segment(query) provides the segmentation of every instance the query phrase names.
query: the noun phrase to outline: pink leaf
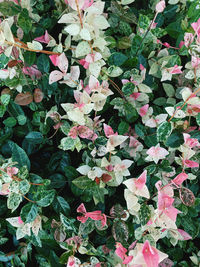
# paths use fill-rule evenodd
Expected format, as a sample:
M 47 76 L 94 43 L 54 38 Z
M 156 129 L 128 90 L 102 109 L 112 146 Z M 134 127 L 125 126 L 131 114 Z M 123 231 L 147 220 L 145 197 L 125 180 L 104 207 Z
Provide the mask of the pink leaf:
M 188 233 L 181 229 L 177 229 L 179 233 L 180 233 L 184 240 L 188 240 L 193 238 L 188 234 Z
M 91 218 L 93 220 L 101 220 L 102 218 L 101 211 L 99 210 L 91 212 L 86 212 L 85 216 Z
M 159 13 L 163 12 L 165 8 L 165 1 L 164 0 L 159 2 L 158 2 L 156 6 L 156 12 Z
M 58 58 L 58 65 L 59 69 L 64 73 L 62 74 L 66 74 L 67 73 L 68 65 L 68 60 L 64 53 L 62 53 Z
M 159 256 L 157 250 L 153 247 L 151 247 L 149 242 L 150 241 L 146 240 L 143 246 L 142 253 L 145 261 L 148 267 L 158 267 L 159 261 Z
M 82 204 L 81 203 L 77 209 L 77 212 L 80 213 L 86 214 L 84 213 L 86 213 L 86 209 L 83 203 Z
M 177 185 L 181 185 L 185 179 L 186 180 L 188 177 L 189 176 L 185 173 L 181 173 L 179 174 L 171 181 Z
M 54 66 L 58 66 L 58 64 L 59 56 L 57 55 L 50 55 L 49 57 L 52 62 L 54 65 Z
M 108 125 L 104 123 L 103 127 L 104 125 L 104 132 L 107 138 L 108 137 L 111 135 L 114 135 L 114 131 L 113 131 L 112 127 L 111 127 Z
M 144 105 L 144 106 L 140 108 L 139 113 L 139 114 L 141 117 L 145 116 L 148 110 L 149 106 L 149 104 L 148 104 Z
M 185 160 L 184 163 L 184 165 L 188 167 L 193 168 L 197 167 L 198 169 L 199 165 L 197 162 L 190 160 Z
M 124 259 L 124 258 L 126 255 L 127 249 L 123 247 L 123 245 L 121 243 L 117 242 L 116 245 L 116 250 L 115 251 L 116 255 L 122 259 Z
M 144 186 L 146 182 L 147 171 L 146 170 L 138 177 L 139 178 L 134 181 L 135 185 L 138 189 L 142 189 Z
M 133 256 L 125 256 L 125 258 L 123 262 L 123 264 L 127 264 L 131 262 L 133 258 Z

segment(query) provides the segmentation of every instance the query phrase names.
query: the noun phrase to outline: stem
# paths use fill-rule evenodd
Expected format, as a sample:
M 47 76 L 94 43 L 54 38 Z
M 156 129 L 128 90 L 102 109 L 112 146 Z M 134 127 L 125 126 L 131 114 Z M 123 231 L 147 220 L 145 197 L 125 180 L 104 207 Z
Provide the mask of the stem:
M 81 28 L 83 28 L 83 24 L 81 14 L 79 7 L 78 0 L 75 0 L 78 14 L 80 22 Z
M 178 109 L 179 110 L 180 110 L 186 105 L 190 98 L 197 94 L 200 90 L 200 88 L 197 89 L 193 92 L 195 93 L 193 93 L 188 97 L 180 108 L 175 110 L 175 111 L 171 117 L 168 121 L 169 122 L 173 119 Z
M 157 11 L 154 17 L 147 30 L 141 42 L 139 47 L 138 48 L 136 52 L 136 57 L 138 54 L 139 50 L 143 43 L 147 35 L 151 29 L 151 28 L 157 17 L 158 13 Z
M 23 197 L 30 202 L 35 203 L 37 202 L 35 201 L 33 201 L 28 198 L 24 195 L 22 193 L 22 197 Z
M 52 55 L 60 55 L 60 53 L 50 51 L 44 50 L 37 50 L 31 49 L 26 46 L 15 43 L 9 42 L 10 41 L 5 41 L 6 44 L 13 46 L 18 47 L 20 48 L 28 51 L 42 53 Z

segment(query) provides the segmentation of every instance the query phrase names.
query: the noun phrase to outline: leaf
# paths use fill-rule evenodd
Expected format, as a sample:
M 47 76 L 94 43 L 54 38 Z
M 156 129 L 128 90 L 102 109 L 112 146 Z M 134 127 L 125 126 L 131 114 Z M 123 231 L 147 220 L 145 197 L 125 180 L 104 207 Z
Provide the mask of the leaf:
M 144 44 L 142 42 L 142 37 L 138 36 L 140 35 L 135 35 L 133 39 L 132 38 L 131 51 L 131 56 L 134 56 L 132 57 L 136 56 L 136 55 L 141 53 L 144 47 Z
M 34 64 L 36 57 L 36 53 L 30 51 L 26 51 L 23 53 L 24 59 L 24 60 L 27 66 L 30 66 Z
M 72 183 L 78 187 L 79 188 L 84 190 L 88 188 L 94 187 L 95 186 L 95 182 L 90 179 L 86 176 L 82 176 L 80 177 L 79 177 L 73 180 Z
M 199 126 L 200 126 L 200 113 L 198 113 L 196 117 L 196 121 Z
M 24 195 L 27 194 L 30 188 L 30 184 L 27 180 L 23 180 L 19 182 L 19 189 L 20 193 Z
M 44 95 L 41 89 L 37 88 L 34 90 L 33 96 L 34 100 L 36 103 L 40 103 L 43 99 Z
M 146 225 L 149 220 L 151 216 L 151 211 L 149 207 L 147 206 L 149 205 L 143 204 L 140 206 L 139 214 L 139 218 L 142 225 Z
M 3 94 L 2 96 L 1 94 L 0 100 L 1 104 L 4 104 L 2 105 L 7 106 L 9 103 L 11 96 L 8 94 Z
M 90 218 L 89 217 L 85 223 L 81 223 L 79 227 L 79 234 L 82 235 L 87 235 L 91 233 L 95 228 L 95 222 Z
M 63 213 L 67 216 L 69 215 L 70 211 L 70 207 L 68 203 L 63 197 L 59 196 L 58 195 L 56 199 L 53 203 L 53 206 L 56 212 L 59 213 Z
M 172 127 L 172 123 L 170 122 L 164 121 L 166 122 L 163 122 L 158 126 L 157 131 L 157 138 L 158 142 L 164 142 L 168 137 L 171 133 L 173 128 Z
M 115 220 L 112 227 L 112 233 L 115 240 L 121 243 L 123 243 L 127 241 L 129 236 L 129 233 L 128 228 L 125 222 L 123 221 Z
M 123 135 L 128 132 L 129 126 L 129 124 L 125 121 L 121 121 L 119 125 L 118 126 L 118 133 L 121 135 Z
M 8 117 L 7 119 L 3 121 L 4 125 L 7 127 L 14 127 L 15 126 L 17 122 L 15 118 L 11 117 Z
M 55 196 L 55 190 L 45 190 L 41 192 L 37 192 L 34 196 L 34 200 L 36 201 L 37 205 L 41 206 L 42 207 L 46 207 L 50 205 L 53 201 Z
M 13 210 L 12 211 L 12 212 L 17 209 L 22 200 L 22 196 L 19 194 L 15 193 L 11 193 L 8 198 L 7 201 L 8 210 L 9 209 Z
M 23 10 L 22 8 L 22 10 L 18 17 L 18 23 L 19 27 L 21 27 L 24 32 L 28 34 L 29 32 L 32 28 L 32 24 L 31 20 L 29 16 L 28 10 L 24 8 Z
M 48 73 L 50 69 L 50 65 L 48 56 L 44 54 L 41 54 L 37 59 L 37 66 L 40 71 L 46 73 Z
M 123 64 L 128 58 L 127 56 L 119 52 L 115 52 L 113 53 L 112 53 L 108 60 L 108 64 L 111 65 L 119 66 L 123 65 Z
M 174 148 L 178 147 L 184 143 L 183 134 L 177 131 L 175 131 L 167 138 L 166 142 L 166 146 L 168 146 Z
M 62 223 L 66 229 L 67 231 L 71 231 L 75 233 L 77 232 L 76 228 L 74 224 L 74 222 L 77 220 L 65 217 L 61 212 L 60 217 L 60 219 Z
M 125 83 L 122 88 L 122 92 L 126 95 L 124 96 L 129 96 L 133 93 L 135 89 L 135 85 L 131 82 L 127 82 L 129 83 Z
M 37 216 L 38 212 L 38 206 L 36 204 L 32 203 L 29 203 L 25 205 L 21 210 L 20 214 L 21 218 L 24 223 L 29 223 L 33 221 L 34 221 Z
M 25 137 L 25 138 L 29 143 L 34 144 L 39 144 L 43 142 L 43 136 L 40 132 L 32 131 L 34 132 L 29 132 Z
M 33 97 L 31 93 L 29 92 L 25 92 L 27 93 L 20 93 L 16 96 L 15 101 L 16 104 L 24 106 L 29 104 L 33 101 Z
M 0 5 L 0 12 L 5 16 L 10 17 L 16 15 L 21 11 L 21 7 L 20 6 L 13 3 L 13 2 L 7 1 L 9 2 L 1 2 Z
M 25 166 L 27 166 L 28 170 L 30 170 L 30 161 L 25 151 L 15 143 L 11 141 L 9 141 L 8 144 L 12 152 L 12 158 L 13 162 L 17 162 L 19 164 L 15 165 L 19 168 Z
M 192 191 L 187 188 L 183 187 L 181 187 L 180 191 L 179 189 L 179 194 L 180 198 L 184 205 L 185 204 L 187 206 L 193 206 L 195 202 L 195 197 Z
M 126 213 L 123 208 L 120 204 L 117 204 L 113 206 L 110 211 L 110 216 L 114 217 L 123 218 L 123 216 L 126 216 Z
M 173 97 L 175 95 L 175 91 L 174 87 L 170 84 L 166 83 L 162 83 L 164 89 L 168 97 Z
M 90 53 L 91 51 L 90 44 L 89 46 L 88 42 L 84 41 L 80 42 L 79 42 L 76 48 L 76 49 L 75 53 L 77 58 L 82 57 Z

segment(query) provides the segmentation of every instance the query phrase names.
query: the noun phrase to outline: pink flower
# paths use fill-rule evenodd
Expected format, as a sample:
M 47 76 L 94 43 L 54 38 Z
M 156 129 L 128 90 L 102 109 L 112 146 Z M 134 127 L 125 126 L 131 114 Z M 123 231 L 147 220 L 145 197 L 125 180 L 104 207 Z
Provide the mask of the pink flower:
M 101 213 L 101 211 L 99 210 L 91 212 L 87 212 L 83 203 L 77 208 L 77 212 L 80 213 L 84 214 L 81 216 L 77 216 L 77 220 L 82 221 L 80 222 L 85 223 L 89 217 L 90 218 L 93 220 L 101 220 L 102 227 L 104 227 L 106 225 L 107 219 L 106 215 Z
M 143 246 L 142 253 L 147 266 L 150 267 L 158 267 L 159 261 L 159 255 L 157 251 L 154 247 L 151 247 L 149 242 L 150 241 L 146 240 Z
M 184 43 L 187 48 L 190 46 L 194 39 L 194 37 L 192 33 L 185 33 L 184 38 Z
M 147 105 L 142 106 L 139 111 L 139 115 L 142 117 L 146 115 L 148 111 L 149 105 L 150 104 L 145 104 Z
M 192 23 L 191 25 L 195 31 L 198 37 L 200 34 L 200 17 L 197 22 Z
M 133 256 L 128 256 L 126 255 L 127 251 L 127 249 L 123 247 L 121 243 L 117 242 L 116 244 L 116 248 L 115 252 L 117 256 L 121 258 L 123 260 L 123 264 L 127 264 L 130 263 L 133 258 Z
M 34 39 L 35 40 L 42 43 L 48 44 L 50 42 L 50 38 L 47 30 L 46 30 L 44 35 L 41 36 Z
M 156 12 L 158 13 L 162 13 L 164 11 L 166 4 L 165 6 L 165 1 L 163 0 L 159 2 L 158 2 L 156 6 Z
M 161 147 L 160 146 L 159 142 L 157 145 L 152 147 L 146 152 L 149 156 L 145 159 L 147 160 L 151 160 L 149 161 L 153 160 L 155 163 L 159 163 L 157 162 L 161 159 L 163 159 L 170 153 L 167 150 Z

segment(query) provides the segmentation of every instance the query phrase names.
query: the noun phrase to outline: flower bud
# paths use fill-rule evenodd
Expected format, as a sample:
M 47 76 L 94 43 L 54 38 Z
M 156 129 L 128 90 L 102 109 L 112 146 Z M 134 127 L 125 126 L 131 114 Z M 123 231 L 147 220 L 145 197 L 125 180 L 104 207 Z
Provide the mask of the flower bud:
M 163 0 L 159 2 L 158 2 L 156 6 L 156 12 L 158 13 L 162 13 L 164 11 L 165 7 L 165 1 Z

